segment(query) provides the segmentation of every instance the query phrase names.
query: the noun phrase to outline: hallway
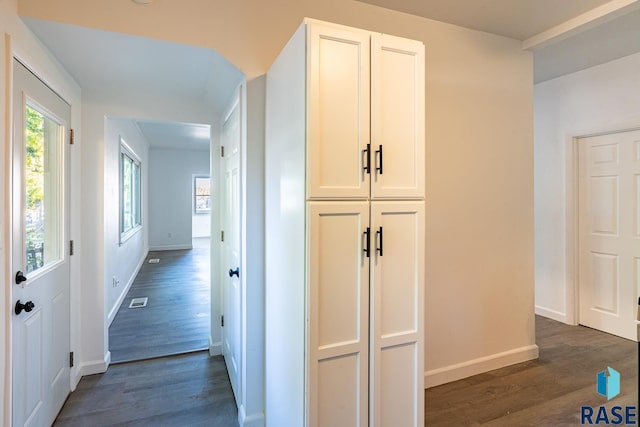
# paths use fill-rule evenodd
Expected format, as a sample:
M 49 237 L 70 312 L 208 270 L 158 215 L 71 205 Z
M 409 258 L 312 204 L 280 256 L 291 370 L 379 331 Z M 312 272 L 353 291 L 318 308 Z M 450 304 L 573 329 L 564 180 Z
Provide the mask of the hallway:
M 111 363 L 118 363 L 208 349 L 210 330 L 210 238 L 199 238 L 194 240 L 193 249 L 189 250 L 161 251 L 149 253 L 115 318 L 109 329 L 109 348 L 111 352 Z M 132 298 L 148 297 L 147 307 L 137 308 L 129 308 Z M 159 259 L 159 263 L 149 263 L 149 259 Z

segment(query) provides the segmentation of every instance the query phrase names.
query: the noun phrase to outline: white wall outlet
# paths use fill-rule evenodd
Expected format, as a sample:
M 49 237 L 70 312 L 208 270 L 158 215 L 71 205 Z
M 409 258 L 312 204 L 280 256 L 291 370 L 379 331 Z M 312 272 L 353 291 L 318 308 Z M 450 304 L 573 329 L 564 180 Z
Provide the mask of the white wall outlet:
M 119 283 L 120 283 L 118 279 L 114 276 L 112 279 L 112 287 L 116 288 L 117 286 L 118 288 Z

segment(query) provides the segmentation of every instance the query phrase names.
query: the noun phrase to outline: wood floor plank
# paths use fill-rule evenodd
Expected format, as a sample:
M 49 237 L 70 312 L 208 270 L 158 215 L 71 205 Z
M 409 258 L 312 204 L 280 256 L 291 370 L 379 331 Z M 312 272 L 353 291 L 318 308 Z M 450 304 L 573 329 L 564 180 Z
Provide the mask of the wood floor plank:
M 189 352 L 208 348 L 210 332 L 210 251 L 208 243 L 199 243 L 190 250 L 164 251 L 150 252 L 128 292 L 109 329 L 109 345 L 112 363 L 116 363 Z M 132 298 L 148 297 L 147 307 L 131 309 L 127 308 Z M 160 258 L 159 264 L 150 264 L 146 261 L 153 258 Z

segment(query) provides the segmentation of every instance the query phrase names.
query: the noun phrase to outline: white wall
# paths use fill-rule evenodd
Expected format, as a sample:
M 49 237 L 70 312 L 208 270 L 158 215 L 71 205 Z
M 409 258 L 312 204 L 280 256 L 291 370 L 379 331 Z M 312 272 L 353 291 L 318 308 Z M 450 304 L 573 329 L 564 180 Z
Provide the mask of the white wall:
M 149 228 L 149 176 L 150 164 L 148 143 L 132 120 L 106 117 L 105 121 L 104 158 L 105 165 L 104 172 L 105 179 L 104 200 L 105 211 L 104 216 L 104 250 L 106 254 L 104 268 L 105 299 L 108 326 L 112 322 L 125 296 L 132 284 L 148 252 Z M 142 184 L 142 208 L 141 217 L 142 227 L 127 240 L 120 243 L 120 145 L 121 137 L 141 162 Z
M 0 312 L 0 399 L 0 425 L 11 425 L 10 338 L 11 308 L 13 301 L 11 283 L 12 270 L 9 266 L 10 238 L 10 213 L 9 173 L 10 169 L 9 157 L 11 141 L 11 112 L 9 108 L 11 96 L 11 80 L 7 72 L 11 67 L 11 59 L 14 55 L 20 58 L 22 62 L 44 80 L 71 105 L 71 125 L 76 131 L 76 143 L 70 151 L 71 185 L 71 238 L 76 241 L 76 254 L 71 259 L 71 306 L 77 306 L 80 301 L 80 278 L 83 255 L 80 221 L 74 219 L 81 218 L 80 170 L 81 172 L 80 148 L 83 144 L 81 128 L 80 89 L 73 79 L 21 22 L 17 15 L 17 0 L 0 0 L 0 34 L 2 38 L 0 52 L 0 134 L 2 145 L 0 152 L 0 274 L 1 281 L 0 304 L 4 309 Z M 79 312 L 71 312 L 71 350 L 80 355 L 79 330 Z M 72 387 L 76 385 L 79 378 L 79 365 L 71 369 Z
M 573 267 L 572 241 L 573 219 L 571 181 L 575 157 L 571 148 L 573 138 L 593 134 L 610 132 L 640 127 L 640 97 L 637 92 L 640 87 L 640 53 L 535 85 L 535 300 L 537 313 L 570 324 L 577 322 L 575 289 L 573 284 L 576 277 Z
M 243 292 L 245 296 L 242 325 L 243 325 L 242 384 L 240 423 L 245 426 L 263 425 L 265 406 L 265 371 L 264 367 L 265 341 L 264 317 L 265 309 L 265 269 L 264 260 L 265 238 L 265 190 L 264 186 L 265 154 L 265 112 L 266 76 L 260 76 L 246 83 L 246 97 L 244 101 L 246 116 L 243 144 L 244 157 L 242 182 L 246 183 L 246 190 L 243 195 L 243 220 L 245 228 L 242 245 L 243 253 Z
M 149 220 L 150 226 L 149 245 L 151 250 L 163 250 L 190 249 L 192 245 L 193 228 L 192 221 L 194 216 L 193 199 L 193 175 L 209 175 L 210 167 L 210 156 L 209 151 L 202 151 L 183 149 L 152 148 L 150 154 Z M 209 220 L 209 215 L 202 215 L 205 219 Z

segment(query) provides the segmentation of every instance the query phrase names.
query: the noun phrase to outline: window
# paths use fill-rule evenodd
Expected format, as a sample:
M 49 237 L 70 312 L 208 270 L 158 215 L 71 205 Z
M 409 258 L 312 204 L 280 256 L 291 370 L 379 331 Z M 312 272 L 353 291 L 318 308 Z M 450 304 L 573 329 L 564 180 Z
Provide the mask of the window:
M 123 243 L 141 227 L 141 162 L 121 137 L 120 164 L 120 242 Z
M 35 272 L 62 259 L 63 219 L 62 211 L 63 199 L 62 149 L 64 142 L 64 126 L 60 124 L 52 117 L 40 110 L 39 106 L 27 104 L 25 112 L 25 142 L 24 187 L 25 215 L 24 219 L 26 251 L 26 273 Z
M 203 214 L 210 213 L 211 205 L 210 176 L 194 176 L 194 212 L 197 214 Z

